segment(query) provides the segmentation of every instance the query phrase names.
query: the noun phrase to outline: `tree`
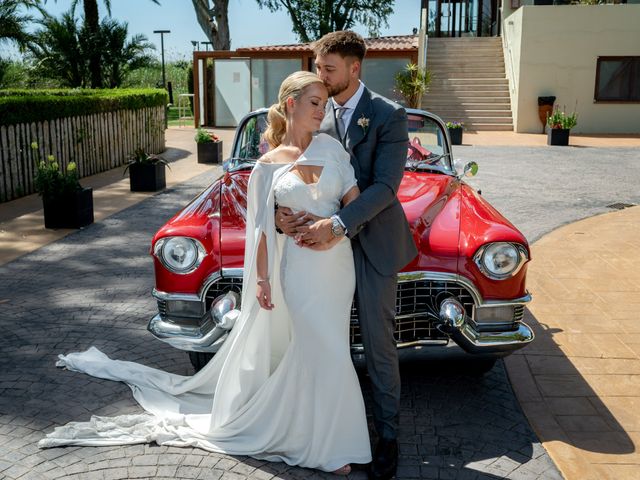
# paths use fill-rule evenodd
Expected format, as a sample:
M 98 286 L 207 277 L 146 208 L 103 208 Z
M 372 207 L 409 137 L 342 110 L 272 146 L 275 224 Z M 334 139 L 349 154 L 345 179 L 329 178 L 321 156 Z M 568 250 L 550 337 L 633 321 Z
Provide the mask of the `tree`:
M 25 0 L 0 0 L 0 44 L 8 42 L 15 42 L 21 50 L 24 50 L 29 44 L 32 39 L 31 35 L 26 31 L 26 25 L 32 21 L 32 17 L 21 12 L 21 6 L 27 9 L 34 8 L 38 8 L 38 2 Z
M 90 53 L 89 64 L 89 68 L 91 75 L 91 88 L 101 88 L 103 85 L 102 70 L 100 65 L 101 53 L 101 47 L 99 42 L 100 30 L 100 25 L 98 5 L 98 0 L 82 0 L 84 16 L 84 24 L 87 34 L 85 40 L 87 42 L 87 49 Z M 103 0 L 109 17 L 111 14 L 111 0 Z M 74 12 L 80 0 L 73 0 L 70 11 Z M 159 5 L 159 0 L 150 0 L 154 3 Z
M 149 52 L 155 48 L 153 44 L 149 43 L 147 37 L 141 34 L 135 35 L 127 42 L 128 28 L 128 23 L 120 23 L 112 19 L 106 19 L 101 22 L 100 37 L 103 46 L 102 63 L 103 69 L 102 74 L 108 86 L 114 88 L 121 86 L 127 74 L 131 71 L 148 66 L 153 63 L 154 59 Z
M 388 16 L 393 13 L 393 1 L 383 0 L 256 0 L 260 8 L 267 8 L 273 12 L 284 9 L 288 12 L 293 24 L 293 29 L 301 42 L 307 43 L 318 39 L 327 33 L 352 28 L 357 22 L 367 27 L 369 36 L 378 36 L 382 25 L 388 27 Z
M 70 11 L 63 14 L 59 19 L 47 16 L 41 20 L 42 29 L 38 30 L 34 36 L 34 44 L 30 49 L 35 62 L 34 70 L 37 75 L 58 80 L 65 86 L 72 87 L 86 87 L 88 83 L 88 68 L 87 53 L 84 49 L 83 34 L 77 23 L 74 14 Z
M 149 52 L 154 48 L 144 35 L 136 35 L 127 41 L 128 25 L 109 18 L 100 23 L 97 36 L 90 32 L 88 28 L 77 21 L 72 8 L 58 19 L 48 16 L 41 21 L 42 27 L 35 35 L 35 44 L 31 49 L 35 64 L 35 70 L 38 75 L 59 80 L 64 85 L 70 87 L 86 87 L 92 84 L 93 76 L 90 70 L 91 58 L 94 53 L 87 38 L 93 37 L 100 46 L 98 62 L 100 69 L 100 78 L 106 80 L 109 87 L 114 88 L 120 86 L 129 71 L 149 65 L 153 60 Z
M 212 44 L 214 50 L 230 50 L 230 38 L 228 18 L 228 8 L 229 0 L 212 0 L 213 6 L 209 0 L 192 0 L 198 22 L 206 36 Z

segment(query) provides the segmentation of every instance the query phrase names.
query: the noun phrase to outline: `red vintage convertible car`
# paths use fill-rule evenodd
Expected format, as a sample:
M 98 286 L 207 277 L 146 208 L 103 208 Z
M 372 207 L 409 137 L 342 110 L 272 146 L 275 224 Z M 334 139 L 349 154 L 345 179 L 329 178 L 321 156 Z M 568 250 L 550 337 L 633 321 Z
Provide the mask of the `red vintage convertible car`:
M 477 165 L 471 162 L 458 172 L 454 169 L 450 138 L 441 119 L 425 111 L 408 110 L 410 140 L 405 173 L 398 193 L 420 254 L 398 274 L 395 336 L 401 357 L 442 354 L 474 358 L 469 364 L 473 371 L 486 371 L 492 367 L 496 359 L 525 346 L 534 339 L 533 331 L 522 321 L 525 306 L 530 299 L 525 280 L 530 251 L 525 237 L 461 178 L 476 173 Z M 241 303 L 247 183 L 252 167 L 266 148 L 260 136 L 266 127 L 266 109 L 245 116 L 237 131 L 231 157 L 225 164 L 225 173 L 161 228 L 154 236 L 152 245 L 156 282 L 153 292 L 160 312 L 149 321 L 148 329 L 159 339 L 188 352 L 196 370 L 202 368 L 224 341 L 233 324 L 225 314 Z M 358 306 L 354 303 L 351 314 L 351 347 L 355 361 L 361 359 L 363 350 L 359 333 Z

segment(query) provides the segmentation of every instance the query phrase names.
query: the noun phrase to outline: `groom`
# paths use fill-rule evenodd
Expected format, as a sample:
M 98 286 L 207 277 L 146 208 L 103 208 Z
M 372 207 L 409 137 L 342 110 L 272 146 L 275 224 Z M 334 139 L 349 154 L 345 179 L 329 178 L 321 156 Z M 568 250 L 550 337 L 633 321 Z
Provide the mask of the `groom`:
M 340 31 L 327 34 L 313 44 L 317 74 L 327 87 L 330 98 L 320 130 L 340 140 L 350 154 L 361 195 L 329 219 L 319 220 L 309 226 L 299 225 L 304 219 L 278 212 L 275 223 L 287 234 L 304 233 L 304 242 L 313 248 L 346 234 L 352 241 L 356 275 L 356 291 L 360 326 L 367 367 L 373 388 L 374 422 L 379 439 L 369 471 L 369 479 L 389 479 L 395 474 L 398 454 L 397 440 L 400 394 L 400 380 L 397 351 L 394 337 L 397 273 L 418 254 L 403 210 L 396 195 L 403 175 L 408 145 L 406 110 L 395 103 L 367 89 L 359 79 L 366 46 L 362 37 L 351 31 Z

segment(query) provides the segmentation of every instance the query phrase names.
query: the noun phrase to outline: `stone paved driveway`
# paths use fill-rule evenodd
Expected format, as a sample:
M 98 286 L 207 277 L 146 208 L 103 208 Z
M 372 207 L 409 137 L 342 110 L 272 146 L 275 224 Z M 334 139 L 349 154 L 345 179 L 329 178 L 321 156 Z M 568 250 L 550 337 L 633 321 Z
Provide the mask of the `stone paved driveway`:
M 186 355 L 153 339 L 146 331 L 146 322 L 156 309 L 149 292 L 153 285 L 152 265 L 148 252 L 151 234 L 213 177 L 204 175 L 173 190 L 161 193 L 108 219 L 0 268 L 0 478 L 226 478 L 307 478 L 330 477 L 318 472 L 239 457 L 211 454 L 200 450 L 142 445 L 123 447 L 37 449 L 36 442 L 55 425 L 74 420 L 86 420 L 92 415 L 115 415 L 140 411 L 126 386 L 53 367 L 57 353 L 83 350 L 93 344 L 117 359 L 137 361 L 176 373 L 192 374 Z M 562 478 L 532 433 L 515 400 L 501 362 L 485 378 L 468 377 L 437 362 L 402 366 L 403 389 L 401 427 L 401 459 L 397 478 L 482 479 L 557 479 Z M 605 151 L 571 157 L 573 150 L 491 149 L 461 147 L 465 158 L 490 156 L 473 182 L 527 234 L 533 237 L 571 219 L 572 208 L 578 208 L 578 217 L 593 214 L 588 204 L 620 199 L 637 200 L 635 195 L 611 184 L 618 175 L 598 176 L 622 167 L 632 186 L 632 153 L 610 156 Z M 543 186 L 544 176 L 559 163 L 571 174 Z M 565 161 L 589 165 L 589 174 L 580 178 Z M 363 471 L 355 470 L 352 478 L 366 478 Z M 553 207 L 540 215 L 549 198 Z M 362 378 L 367 399 L 366 377 Z

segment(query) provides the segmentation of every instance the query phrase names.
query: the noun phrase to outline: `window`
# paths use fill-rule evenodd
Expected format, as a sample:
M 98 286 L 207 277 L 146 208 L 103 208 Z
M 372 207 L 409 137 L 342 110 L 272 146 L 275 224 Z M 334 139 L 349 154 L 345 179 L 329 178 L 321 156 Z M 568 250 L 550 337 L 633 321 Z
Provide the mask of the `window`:
M 598 57 L 597 64 L 595 93 L 594 97 L 596 102 L 640 102 L 640 57 Z
M 298 57 L 294 59 L 251 59 L 251 80 L 252 84 L 251 93 L 251 109 L 253 110 L 264 107 L 268 107 L 278 101 L 278 93 L 280 85 L 285 78 L 290 74 L 300 69 L 301 61 Z

